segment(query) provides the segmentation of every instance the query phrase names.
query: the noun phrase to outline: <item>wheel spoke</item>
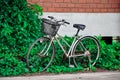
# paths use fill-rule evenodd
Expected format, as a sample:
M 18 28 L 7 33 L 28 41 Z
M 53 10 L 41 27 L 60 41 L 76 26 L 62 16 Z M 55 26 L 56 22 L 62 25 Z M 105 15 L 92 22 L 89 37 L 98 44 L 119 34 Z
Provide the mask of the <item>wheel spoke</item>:
M 79 53 L 79 55 L 80 55 L 80 52 L 77 51 L 81 51 L 81 52 L 84 52 L 84 56 L 78 56 L 78 57 L 73 58 L 73 60 L 76 66 L 82 66 L 83 68 L 86 68 L 89 67 L 89 62 L 91 65 L 94 66 L 99 56 L 100 47 L 98 42 L 96 38 L 88 36 L 79 39 L 78 42 L 75 44 L 75 47 L 74 47 L 74 53 L 73 53 L 75 55 Z M 76 50 L 78 53 L 76 53 Z
M 38 39 L 34 42 L 33 42 L 28 51 L 27 58 L 27 66 L 30 68 L 31 72 L 34 68 L 36 71 L 43 71 L 49 66 L 53 59 L 55 51 L 54 48 L 55 50 L 54 45 L 52 42 L 50 44 L 50 40 L 47 38 L 40 38 Z

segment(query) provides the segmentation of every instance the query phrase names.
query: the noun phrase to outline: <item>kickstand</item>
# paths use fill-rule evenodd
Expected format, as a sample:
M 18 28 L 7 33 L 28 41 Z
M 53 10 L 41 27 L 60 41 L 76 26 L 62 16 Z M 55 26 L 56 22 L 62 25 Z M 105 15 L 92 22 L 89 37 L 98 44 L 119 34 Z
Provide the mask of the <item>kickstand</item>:
M 69 57 L 69 66 L 70 68 L 74 68 L 75 67 L 72 63 L 71 65 L 71 57 Z
M 91 72 L 92 66 L 91 62 L 92 64 L 91 55 L 88 56 L 89 62 L 89 72 L 90 70 Z

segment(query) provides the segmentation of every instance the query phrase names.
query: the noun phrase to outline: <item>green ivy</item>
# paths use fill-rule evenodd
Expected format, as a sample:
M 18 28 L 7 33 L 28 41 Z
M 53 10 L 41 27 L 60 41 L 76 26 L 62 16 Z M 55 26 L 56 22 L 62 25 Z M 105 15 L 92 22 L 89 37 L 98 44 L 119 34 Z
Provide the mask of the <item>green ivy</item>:
M 111 45 L 106 44 L 101 38 L 102 37 L 98 37 L 101 47 L 100 54 L 100 56 L 95 66 L 90 66 L 91 70 L 93 71 L 97 71 L 97 68 L 105 69 L 110 70 L 120 70 L 120 42 L 111 44 Z M 55 57 L 51 65 L 49 65 L 51 66 L 47 68 L 47 72 L 58 73 L 72 72 L 79 71 L 89 70 L 90 69 L 85 69 L 81 66 L 80 66 L 77 68 L 71 68 L 67 67 L 69 66 L 68 62 L 69 64 L 68 58 L 64 57 L 63 52 L 56 42 L 55 41 L 56 52 Z M 68 43 L 71 44 L 73 39 L 73 38 L 65 36 L 64 39 L 67 40 Z M 64 45 L 63 41 L 61 40 L 60 40 L 63 45 Z M 89 43 L 91 43 L 90 41 Z
M 42 8 L 36 4 L 28 4 L 26 0 L 0 0 L 0 76 L 14 76 L 19 75 L 26 74 L 30 72 L 27 67 L 26 64 L 26 54 L 28 49 L 32 42 L 43 35 L 40 30 L 41 30 L 41 19 L 37 18 L 41 15 L 42 15 Z M 120 42 L 116 43 L 111 44 L 113 45 L 107 45 L 104 41 L 103 42 L 99 36 L 101 48 L 100 55 L 100 57 L 95 66 L 91 66 L 91 70 L 94 71 L 96 71 L 97 67 L 104 69 L 113 70 L 120 70 Z M 65 56 L 64 58 L 63 52 L 56 42 L 55 41 L 56 50 L 55 57 L 51 65 L 47 69 L 46 71 L 49 72 L 55 73 L 59 73 L 63 72 L 63 73 L 67 72 L 84 71 L 84 70 L 81 65 L 77 68 L 69 68 L 68 65 L 68 60 Z M 70 45 L 72 42 L 73 38 L 65 36 L 64 38 Z M 64 45 L 65 49 L 69 49 L 64 44 L 62 40 L 59 41 Z M 32 73 L 33 72 L 40 72 L 36 70 L 38 69 L 33 69 Z
M 120 42 L 116 43 L 111 44 L 113 45 L 108 45 L 103 41 L 101 41 L 102 48 L 100 53 L 100 57 L 98 61 L 97 66 L 98 67 L 105 69 L 112 70 L 120 70 Z
M 26 63 L 25 63 L 14 56 L 14 54 L 10 53 L 11 54 L 7 54 L 1 53 L 0 56 L 0 74 L 3 76 L 10 76 L 15 75 L 13 76 L 18 75 L 19 75 L 23 73 L 28 73 L 29 72 L 27 68 L 26 67 Z
M 19 75 L 28 72 L 28 70 L 26 66 L 26 53 L 31 43 L 32 42 L 36 39 L 43 35 L 42 34 L 40 30 L 41 28 L 41 19 L 37 18 L 41 15 L 42 15 L 42 8 L 36 4 L 29 4 L 28 6 L 27 0 L 0 0 L 0 75 L 4 76 L 17 75 Z

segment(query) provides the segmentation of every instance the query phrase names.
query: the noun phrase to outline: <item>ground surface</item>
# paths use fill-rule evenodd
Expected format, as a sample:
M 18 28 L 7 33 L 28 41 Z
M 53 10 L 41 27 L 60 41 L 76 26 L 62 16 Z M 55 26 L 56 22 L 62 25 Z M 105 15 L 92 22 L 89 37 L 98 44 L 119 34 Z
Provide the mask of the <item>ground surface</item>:
M 11 77 L 0 77 L 0 80 L 120 80 L 120 71 L 114 71 L 110 72 L 99 72 L 85 73 L 80 73 L 66 74 L 46 74 L 42 75 L 44 74 L 40 75 L 41 74 L 37 75 L 33 75 L 31 76 L 29 75 L 25 76 Z

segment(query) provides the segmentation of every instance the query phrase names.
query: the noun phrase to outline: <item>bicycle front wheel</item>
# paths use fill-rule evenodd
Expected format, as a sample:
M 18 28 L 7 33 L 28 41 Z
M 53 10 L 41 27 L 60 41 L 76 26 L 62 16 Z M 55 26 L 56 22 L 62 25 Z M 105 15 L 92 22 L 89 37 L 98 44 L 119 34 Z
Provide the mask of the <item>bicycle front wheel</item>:
M 84 68 L 89 68 L 87 67 L 94 66 L 95 65 L 97 60 L 98 60 L 99 57 L 100 47 L 98 40 L 94 37 L 90 36 L 86 36 L 81 38 L 76 42 L 74 49 L 72 50 L 74 51 L 73 54 L 76 55 L 80 55 L 82 56 L 74 57 L 73 59 L 75 66 L 80 66 Z
M 27 56 L 27 64 L 28 68 L 32 71 L 30 72 L 36 72 L 37 71 L 41 72 L 48 68 L 52 61 L 54 57 L 55 49 L 53 42 L 49 39 L 47 38 L 40 38 L 38 39 L 34 42 L 33 42 L 28 51 Z

